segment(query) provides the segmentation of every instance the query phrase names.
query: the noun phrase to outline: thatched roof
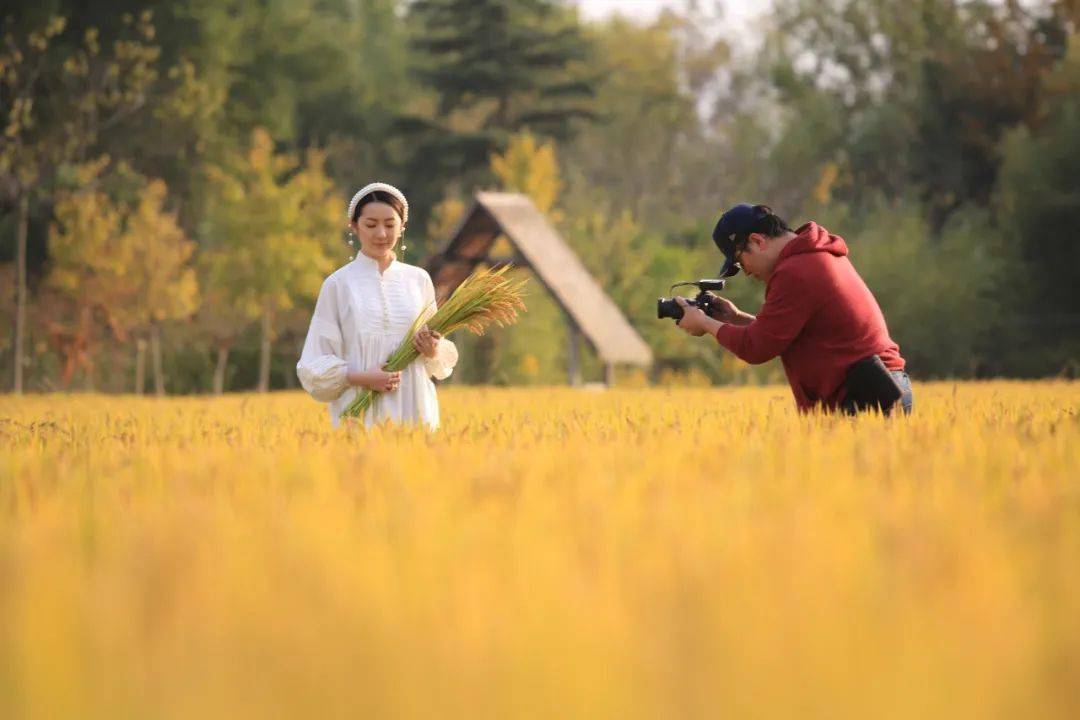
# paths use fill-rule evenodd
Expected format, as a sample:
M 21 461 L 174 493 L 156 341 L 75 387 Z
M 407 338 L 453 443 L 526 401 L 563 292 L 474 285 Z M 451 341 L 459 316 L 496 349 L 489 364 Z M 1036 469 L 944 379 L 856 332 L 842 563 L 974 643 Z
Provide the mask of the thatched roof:
M 604 362 L 648 366 L 652 361 L 651 350 L 585 268 L 571 249 L 528 197 L 520 194 L 483 192 L 477 194 L 473 204 L 443 251 L 430 259 L 426 264 L 434 283 L 439 300 L 446 298 L 480 263 L 512 259 L 488 257 L 499 235 L 505 235 L 516 250 L 515 264 L 528 266 L 548 289 Z

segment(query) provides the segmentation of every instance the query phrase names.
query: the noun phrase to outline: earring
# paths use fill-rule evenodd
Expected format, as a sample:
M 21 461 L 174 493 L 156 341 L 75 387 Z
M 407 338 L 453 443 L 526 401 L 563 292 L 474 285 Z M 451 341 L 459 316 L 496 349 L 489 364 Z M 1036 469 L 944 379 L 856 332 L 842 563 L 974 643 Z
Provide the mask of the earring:
M 343 239 L 346 245 L 347 245 L 354 250 L 356 249 L 356 237 L 351 228 L 348 228 L 343 231 Z M 347 261 L 351 261 L 356 258 L 354 253 L 346 256 Z
M 404 262 L 405 254 L 407 250 L 407 246 L 405 243 L 405 235 L 404 230 L 400 236 L 400 244 L 402 256 L 402 262 Z

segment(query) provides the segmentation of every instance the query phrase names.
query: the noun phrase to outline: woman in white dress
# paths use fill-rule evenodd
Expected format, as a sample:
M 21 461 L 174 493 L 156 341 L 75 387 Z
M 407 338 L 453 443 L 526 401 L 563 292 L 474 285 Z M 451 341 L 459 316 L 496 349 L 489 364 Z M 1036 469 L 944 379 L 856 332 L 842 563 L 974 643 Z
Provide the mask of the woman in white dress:
M 423 326 L 412 341 L 421 356 L 401 372 L 387 372 L 384 362 L 399 345 L 418 316 L 429 307 L 434 310 L 435 295 L 432 280 L 425 269 L 399 262 L 394 251 L 408 220 L 408 202 L 399 190 L 385 183 L 372 183 L 355 194 L 348 208 L 348 223 L 361 245 L 355 259 L 333 273 L 323 282 L 297 369 L 298 378 L 306 391 L 316 400 L 328 403 L 331 422 L 337 428 L 341 412 L 349 405 L 362 387 L 381 392 L 364 418 L 367 426 L 389 420 L 399 423 L 422 423 L 432 430 L 439 426 L 439 406 L 432 377 L 442 380 L 450 375 L 459 357 L 454 343 Z

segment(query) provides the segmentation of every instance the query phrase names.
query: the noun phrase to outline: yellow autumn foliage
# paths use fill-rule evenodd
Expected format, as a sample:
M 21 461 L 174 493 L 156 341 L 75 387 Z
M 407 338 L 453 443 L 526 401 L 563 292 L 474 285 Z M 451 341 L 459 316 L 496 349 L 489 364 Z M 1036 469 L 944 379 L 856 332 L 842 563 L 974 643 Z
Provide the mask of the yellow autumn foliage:
M 522 193 L 529 197 L 540 211 L 555 222 L 561 220 L 561 213 L 554 208 L 564 186 L 560 173 L 555 147 L 552 142 L 538 142 L 535 136 L 528 133 L 521 133 L 512 137 L 503 153 L 493 155 L 490 160 L 490 168 L 503 190 Z
M 230 303 L 254 319 L 271 310 L 288 310 L 298 301 L 308 302 L 315 297 L 324 277 L 346 261 L 343 247 L 336 261 L 330 254 L 327 243 L 344 224 L 344 205 L 324 171 L 325 155 L 311 150 L 302 158 L 275 150 L 274 140 L 266 129 L 256 128 L 251 134 L 250 148 L 243 152 L 232 152 L 224 165 L 211 167 L 208 172 L 212 191 L 209 206 L 207 240 L 200 256 L 208 283 L 220 287 Z

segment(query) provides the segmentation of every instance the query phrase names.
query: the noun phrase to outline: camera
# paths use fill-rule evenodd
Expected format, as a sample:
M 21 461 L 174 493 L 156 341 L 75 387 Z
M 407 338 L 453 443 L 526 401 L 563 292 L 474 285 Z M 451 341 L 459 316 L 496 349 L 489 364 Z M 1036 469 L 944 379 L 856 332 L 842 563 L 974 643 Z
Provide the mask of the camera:
M 709 314 L 711 306 L 711 299 L 707 292 L 712 291 L 722 291 L 726 285 L 726 279 L 701 279 L 696 281 L 686 281 L 677 283 L 670 288 L 668 292 L 673 292 L 676 288 L 686 286 L 696 286 L 699 291 L 696 297 L 688 302 Z M 677 322 L 682 319 L 685 312 L 674 297 L 668 298 L 662 297 L 657 300 L 657 319 L 671 318 Z

